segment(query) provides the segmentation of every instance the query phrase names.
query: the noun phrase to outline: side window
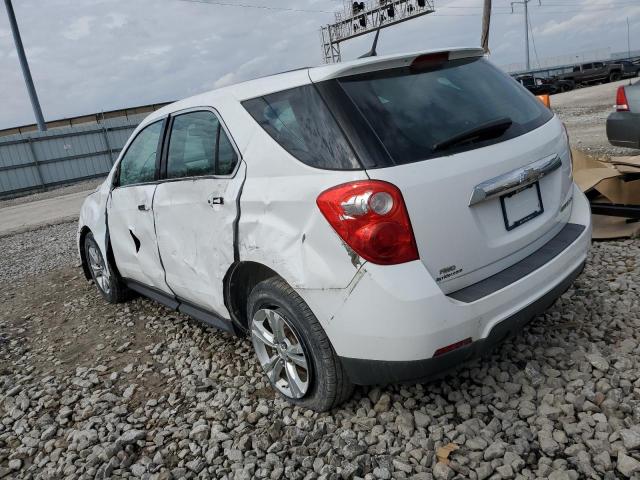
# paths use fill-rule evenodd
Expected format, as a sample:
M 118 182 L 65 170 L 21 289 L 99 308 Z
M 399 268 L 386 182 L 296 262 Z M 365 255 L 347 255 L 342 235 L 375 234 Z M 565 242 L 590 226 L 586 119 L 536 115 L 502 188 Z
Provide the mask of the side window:
M 237 157 L 229 140 L 225 134 L 217 117 L 211 111 L 198 111 L 179 115 L 174 118 L 169 141 L 169 146 L 167 158 L 167 178 L 178 178 L 218 174 L 225 175 L 232 172 L 237 161 Z
M 242 104 L 260 126 L 283 148 L 290 154 L 304 163 L 317 168 L 347 170 L 361 169 L 361 167 L 347 140 L 323 100 L 311 84 L 244 101 Z
M 218 156 L 216 164 L 216 175 L 230 175 L 233 171 L 238 160 L 236 152 L 231 143 L 224 130 L 221 127 L 219 131 L 218 152 Z
M 156 165 L 156 154 L 160 137 L 162 133 L 163 121 L 158 121 L 148 126 L 139 133 L 130 145 L 120 163 L 119 170 L 119 186 L 122 186 L 152 181 L 155 179 Z

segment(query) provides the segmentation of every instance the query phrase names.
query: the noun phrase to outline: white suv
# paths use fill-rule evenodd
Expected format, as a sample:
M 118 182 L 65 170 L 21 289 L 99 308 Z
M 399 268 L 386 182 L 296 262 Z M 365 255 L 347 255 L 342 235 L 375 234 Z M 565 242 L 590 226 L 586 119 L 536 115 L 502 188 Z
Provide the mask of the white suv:
M 583 268 L 590 242 L 590 211 L 586 199 L 573 182 L 567 134 L 558 118 L 511 78 L 489 63 L 478 48 L 453 50 L 369 58 L 341 64 L 292 71 L 219 89 L 169 105 L 146 118 L 132 135 L 105 182 L 83 204 L 77 241 L 84 271 L 110 303 L 124 300 L 132 290 L 228 332 L 251 336 L 257 357 L 272 385 L 291 402 L 318 410 L 330 409 L 349 397 L 353 385 L 421 381 L 482 353 L 550 305 L 568 287 Z

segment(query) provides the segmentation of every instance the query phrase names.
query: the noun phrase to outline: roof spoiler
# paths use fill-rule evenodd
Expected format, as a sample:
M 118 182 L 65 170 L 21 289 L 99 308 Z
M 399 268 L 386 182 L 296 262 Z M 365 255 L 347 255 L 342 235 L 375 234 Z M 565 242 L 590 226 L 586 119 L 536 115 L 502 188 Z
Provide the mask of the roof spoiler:
M 448 61 L 466 58 L 481 57 L 485 54 L 482 48 L 455 48 L 453 49 L 428 51 L 405 54 L 376 57 L 368 57 L 364 59 L 342 64 L 336 64 L 323 67 L 317 67 L 310 70 L 310 74 L 312 81 L 319 81 L 377 71 L 410 66 L 417 59 L 432 55 L 441 57 L 448 54 Z

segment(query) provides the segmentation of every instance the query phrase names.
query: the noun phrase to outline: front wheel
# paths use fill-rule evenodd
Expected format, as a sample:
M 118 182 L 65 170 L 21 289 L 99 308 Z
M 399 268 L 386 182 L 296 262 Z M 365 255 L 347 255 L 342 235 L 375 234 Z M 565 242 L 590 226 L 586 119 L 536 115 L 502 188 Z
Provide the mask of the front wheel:
M 614 72 L 610 74 L 609 79 L 610 82 L 614 82 L 620 80 L 621 78 L 621 74 L 616 72 Z
M 128 289 L 117 275 L 109 263 L 104 258 L 92 233 L 89 231 L 84 240 L 84 248 L 86 261 L 92 276 L 94 282 L 102 296 L 110 303 L 118 303 L 128 299 Z
M 299 295 L 285 282 L 281 278 L 273 277 L 256 284 L 249 297 L 247 310 L 251 338 L 257 358 L 272 386 L 291 403 L 317 411 L 327 411 L 337 406 L 349 398 L 353 391 L 353 386 L 344 372 L 340 361 L 324 331 L 313 313 Z

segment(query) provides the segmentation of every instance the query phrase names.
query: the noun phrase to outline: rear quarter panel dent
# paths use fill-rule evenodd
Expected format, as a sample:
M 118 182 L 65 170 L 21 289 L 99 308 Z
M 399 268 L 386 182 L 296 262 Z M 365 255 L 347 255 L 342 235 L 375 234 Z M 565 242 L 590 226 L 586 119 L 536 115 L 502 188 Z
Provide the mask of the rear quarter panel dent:
M 296 289 L 347 288 L 359 268 L 358 263 L 354 262 L 337 235 L 317 208 L 316 199 L 321 192 L 333 186 L 350 181 L 367 178 L 364 171 L 332 171 L 316 169 L 303 164 L 283 150 L 265 132 L 257 131 L 244 155 L 247 166 L 247 177 L 242 192 L 238 242 L 240 260 L 262 263 L 275 271 Z

